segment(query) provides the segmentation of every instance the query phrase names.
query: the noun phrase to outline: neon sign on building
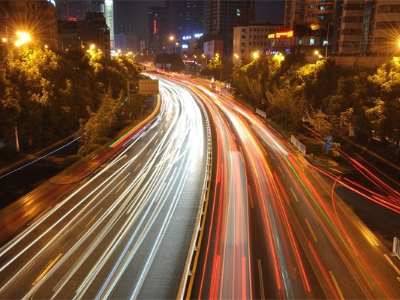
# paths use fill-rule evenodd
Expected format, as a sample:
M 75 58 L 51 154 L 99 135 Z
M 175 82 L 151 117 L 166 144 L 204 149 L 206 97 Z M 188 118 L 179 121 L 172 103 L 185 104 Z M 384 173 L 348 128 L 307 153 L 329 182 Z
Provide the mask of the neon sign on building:
M 153 22 L 153 32 L 154 34 L 157 33 L 157 22 L 155 19 Z
M 293 30 L 285 32 L 277 32 L 276 34 L 276 38 L 285 37 L 293 37 Z

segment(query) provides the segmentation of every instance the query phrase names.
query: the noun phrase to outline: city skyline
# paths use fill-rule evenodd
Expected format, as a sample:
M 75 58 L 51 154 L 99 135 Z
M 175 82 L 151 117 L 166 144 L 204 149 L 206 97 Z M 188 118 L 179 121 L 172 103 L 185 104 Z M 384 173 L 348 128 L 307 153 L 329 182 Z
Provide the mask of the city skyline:
M 116 26 L 117 28 L 119 23 L 127 23 L 131 25 L 132 31 L 140 32 L 147 30 L 147 21 L 148 7 L 153 6 L 165 6 L 165 1 L 154 1 L 132 0 L 114 0 L 114 10 Z M 269 22 L 275 24 L 283 24 L 284 14 L 284 8 L 285 0 L 258 1 L 256 3 L 256 22 Z

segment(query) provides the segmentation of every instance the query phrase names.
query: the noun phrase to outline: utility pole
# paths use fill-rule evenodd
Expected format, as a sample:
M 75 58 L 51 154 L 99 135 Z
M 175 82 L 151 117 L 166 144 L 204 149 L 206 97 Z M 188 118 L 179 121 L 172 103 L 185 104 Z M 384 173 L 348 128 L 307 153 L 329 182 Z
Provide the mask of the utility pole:
M 326 45 L 325 58 L 326 60 L 328 56 L 328 52 L 329 38 L 329 33 L 330 25 L 330 21 L 328 21 L 327 35 L 326 39 L 327 37 Z
M 20 151 L 19 142 L 18 133 L 17 126 L 15 126 L 15 133 L 16 145 L 16 149 L 18 153 Z

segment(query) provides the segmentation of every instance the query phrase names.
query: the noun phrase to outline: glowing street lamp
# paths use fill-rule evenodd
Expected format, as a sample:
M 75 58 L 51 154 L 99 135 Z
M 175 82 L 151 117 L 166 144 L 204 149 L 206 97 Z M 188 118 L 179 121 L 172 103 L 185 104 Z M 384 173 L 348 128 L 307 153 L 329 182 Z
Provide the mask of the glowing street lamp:
M 24 44 L 32 40 L 31 39 L 31 38 L 29 33 L 27 32 L 21 31 L 17 31 L 16 34 L 19 39 L 20 40 L 22 44 Z
M 321 56 L 318 50 L 315 50 L 314 53 L 318 58 L 322 58 L 322 54 Z
M 94 50 L 95 48 L 95 44 L 91 44 L 90 46 L 90 50 Z
M 258 52 L 254 52 L 253 55 L 254 60 L 255 59 L 259 58 L 259 53 Z
M 15 45 L 18 47 L 31 41 L 31 38 L 29 33 L 24 31 L 18 31 L 17 30 L 16 35 L 18 39 L 18 40 L 15 41 Z

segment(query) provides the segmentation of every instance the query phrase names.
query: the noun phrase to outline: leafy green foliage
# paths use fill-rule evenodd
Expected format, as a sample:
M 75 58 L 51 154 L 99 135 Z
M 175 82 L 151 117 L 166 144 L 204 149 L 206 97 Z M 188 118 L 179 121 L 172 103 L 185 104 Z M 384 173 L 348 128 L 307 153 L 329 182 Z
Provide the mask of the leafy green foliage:
M 14 128 L 17 127 L 20 140 L 21 150 L 41 147 L 61 138 L 66 137 L 80 128 L 80 119 L 87 120 L 90 116 L 99 112 L 107 117 L 98 121 L 99 128 L 96 129 L 99 135 L 104 134 L 123 120 L 108 114 L 119 110 L 113 106 L 117 105 L 126 92 L 127 81 L 139 81 L 140 71 L 133 59 L 127 58 L 108 59 L 103 57 L 99 53 L 78 51 L 70 51 L 57 54 L 49 50 L 29 46 L 18 48 L 12 46 L 6 47 L 0 44 L 0 140 L 6 143 L 14 141 Z M 140 111 L 141 107 L 132 107 L 131 110 Z

